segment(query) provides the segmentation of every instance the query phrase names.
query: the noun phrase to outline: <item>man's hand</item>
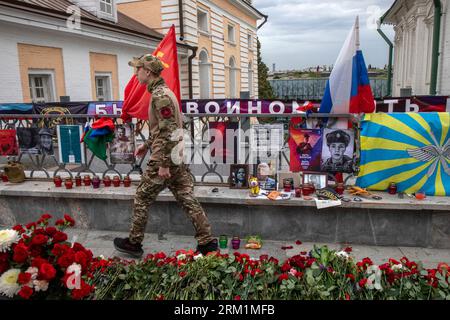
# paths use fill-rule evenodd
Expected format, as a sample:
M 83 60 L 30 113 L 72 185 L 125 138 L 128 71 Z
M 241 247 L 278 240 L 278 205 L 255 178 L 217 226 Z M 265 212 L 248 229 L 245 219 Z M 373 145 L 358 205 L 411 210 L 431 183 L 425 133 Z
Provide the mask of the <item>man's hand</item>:
M 148 150 L 146 146 L 145 145 L 145 144 L 141 145 L 135 150 L 135 156 L 139 158 L 143 158 L 146 154 Z
M 169 179 L 171 177 L 170 170 L 171 169 L 167 168 L 159 167 L 159 171 L 158 173 L 161 178 L 165 179 Z

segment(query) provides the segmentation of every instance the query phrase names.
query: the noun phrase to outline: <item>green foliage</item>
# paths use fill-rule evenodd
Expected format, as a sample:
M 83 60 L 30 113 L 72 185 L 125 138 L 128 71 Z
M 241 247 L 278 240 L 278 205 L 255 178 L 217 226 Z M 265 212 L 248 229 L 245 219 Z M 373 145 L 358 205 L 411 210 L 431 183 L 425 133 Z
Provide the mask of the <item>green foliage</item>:
M 259 99 L 275 99 L 274 94 L 271 86 L 269 82 L 268 81 L 268 75 L 269 69 L 266 65 L 262 60 L 261 53 L 261 44 L 258 38 L 257 43 L 257 52 L 258 74 L 258 95 Z

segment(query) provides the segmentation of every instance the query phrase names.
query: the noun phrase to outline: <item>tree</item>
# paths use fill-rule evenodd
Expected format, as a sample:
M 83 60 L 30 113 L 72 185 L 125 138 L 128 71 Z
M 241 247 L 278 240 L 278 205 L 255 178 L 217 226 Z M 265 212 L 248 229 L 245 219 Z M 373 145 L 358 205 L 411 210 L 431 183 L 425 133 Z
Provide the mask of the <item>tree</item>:
M 274 99 L 274 94 L 271 86 L 267 79 L 268 79 L 268 75 L 269 69 L 266 65 L 262 60 L 261 53 L 261 44 L 258 38 L 257 40 L 257 52 L 258 74 L 258 93 L 259 99 Z

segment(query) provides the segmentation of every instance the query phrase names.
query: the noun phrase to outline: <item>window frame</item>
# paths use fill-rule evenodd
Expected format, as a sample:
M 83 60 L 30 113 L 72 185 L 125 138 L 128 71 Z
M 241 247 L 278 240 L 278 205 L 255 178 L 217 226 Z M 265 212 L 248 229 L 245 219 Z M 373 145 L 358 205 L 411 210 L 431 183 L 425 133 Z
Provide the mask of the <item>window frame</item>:
M 96 72 L 94 76 L 95 94 L 95 100 L 104 102 L 107 101 L 113 101 L 112 82 L 112 73 L 106 73 L 108 72 L 100 73 Z M 108 97 L 103 99 L 105 100 L 99 100 L 97 84 L 97 78 L 105 78 L 108 80 L 104 83 L 106 83 L 106 87 L 103 89 L 105 90 L 103 96 L 107 96 Z M 105 93 L 106 91 L 107 95 Z
M 206 10 L 200 7 L 197 7 L 197 27 L 199 32 L 203 34 L 209 35 L 211 31 L 210 30 L 210 22 L 209 12 Z M 206 30 L 202 29 L 200 26 L 198 14 L 199 12 L 205 15 L 206 16 L 206 20 L 205 24 L 206 26 Z
M 50 70 L 37 70 L 29 69 L 28 72 L 28 77 L 30 93 L 30 99 L 35 103 L 46 103 L 58 101 L 56 99 L 57 92 L 56 94 L 55 78 L 54 71 Z M 34 91 L 36 88 L 34 84 L 31 80 L 38 77 L 45 77 L 47 80 L 44 82 L 43 80 L 44 97 L 44 101 L 37 100 L 36 96 L 36 92 Z
M 229 23 L 227 23 L 227 41 L 232 44 L 235 45 L 236 43 L 236 25 Z M 233 33 L 232 31 L 233 36 L 231 40 L 230 33 L 230 28 L 232 28 Z

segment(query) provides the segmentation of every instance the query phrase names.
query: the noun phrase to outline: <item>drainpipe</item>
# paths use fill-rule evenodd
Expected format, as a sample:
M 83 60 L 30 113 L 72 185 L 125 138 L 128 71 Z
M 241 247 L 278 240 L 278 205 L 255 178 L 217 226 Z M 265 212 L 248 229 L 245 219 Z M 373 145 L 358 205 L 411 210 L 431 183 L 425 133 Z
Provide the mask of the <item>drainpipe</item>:
M 388 72 L 388 89 L 387 96 L 392 96 L 392 80 L 393 76 L 392 72 L 393 60 L 393 49 L 394 47 L 392 42 L 381 29 L 381 26 L 383 22 L 383 16 L 378 22 L 378 26 L 377 30 L 380 35 L 381 35 L 388 45 L 389 47 L 389 51 Z
M 434 0 L 434 10 L 435 8 L 434 17 L 433 43 L 432 54 L 431 80 L 430 85 L 430 95 L 437 95 L 437 83 L 438 71 L 439 57 L 440 53 L 439 53 L 441 25 L 442 6 L 440 0 Z
M 257 27 L 257 31 L 258 30 L 266 23 L 268 19 L 268 15 L 263 15 L 264 19 L 264 21 L 261 25 Z
M 189 49 L 192 50 L 192 54 L 188 57 L 188 64 L 189 82 L 189 99 L 193 99 L 193 85 L 192 66 L 192 61 L 196 56 L 198 48 L 199 47 L 194 47 L 190 46 Z
M 179 10 L 180 29 L 180 36 L 179 40 L 182 41 L 184 40 L 184 17 L 183 6 L 183 2 L 182 0 L 178 0 Z

